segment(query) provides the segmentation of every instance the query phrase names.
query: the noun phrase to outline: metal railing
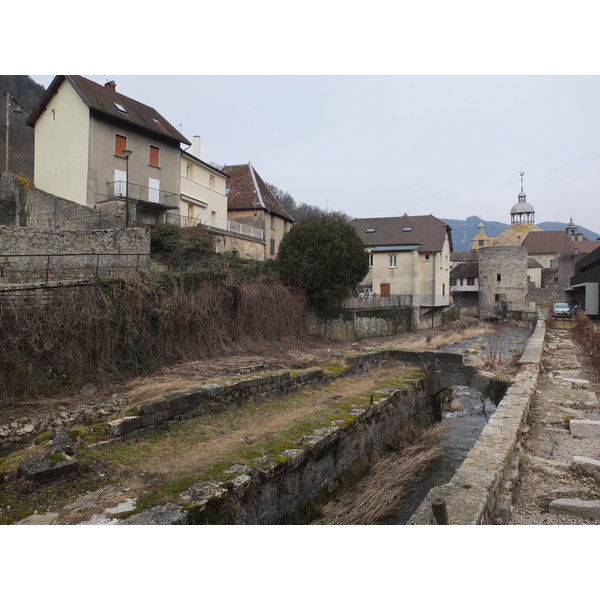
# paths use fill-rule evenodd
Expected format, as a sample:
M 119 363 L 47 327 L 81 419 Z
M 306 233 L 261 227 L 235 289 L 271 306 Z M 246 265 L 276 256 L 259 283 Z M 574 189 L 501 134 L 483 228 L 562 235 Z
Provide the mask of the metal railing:
M 213 216 L 202 219 L 177 215 L 168 214 L 166 217 L 167 222 L 175 224 L 181 227 L 192 227 L 201 226 L 206 228 L 235 233 L 249 237 L 255 238 L 264 242 L 264 230 L 252 226 L 227 219 Z
M 177 193 L 172 192 L 160 189 L 157 189 L 129 182 L 128 187 L 128 197 L 131 202 L 141 201 L 140 202 L 157 204 L 166 207 L 175 208 L 179 207 L 178 197 Z M 108 183 L 108 200 L 121 199 L 126 200 L 126 182 L 120 180 Z
M 393 295 L 389 296 L 369 295 L 370 296 L 349 297 L 338 304 L 337 308 L 344 310 L 363 309 L 371 309 L 387 307 L 397 307 L 412 306 L 412 295 Z
M 114 274 L 147 269 L 149 262 L 149 254 L 135 253 L 121 253 L 117 254 L 99 253 L 83 253 L 81 254 L 62 254 L 0 255 L 0 285 L 25 282 L 43 282 L 88 279 L 101 276 L 110 276 Z

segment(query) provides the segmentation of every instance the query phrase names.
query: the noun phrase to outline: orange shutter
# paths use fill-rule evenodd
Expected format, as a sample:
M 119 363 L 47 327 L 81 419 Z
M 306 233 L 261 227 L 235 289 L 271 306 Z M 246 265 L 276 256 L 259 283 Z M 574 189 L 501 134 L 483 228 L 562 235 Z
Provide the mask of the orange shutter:
M 123 136 L 116 134 L 115 137 L 115 154 L 118 156 L 123 156 L 122 152 L 125 148 L 126 150 L 127 138 Z
M 155 166 L 159 166 L 159 148 L 154 146 L 150 146 L 149 163 L 150 165 Z

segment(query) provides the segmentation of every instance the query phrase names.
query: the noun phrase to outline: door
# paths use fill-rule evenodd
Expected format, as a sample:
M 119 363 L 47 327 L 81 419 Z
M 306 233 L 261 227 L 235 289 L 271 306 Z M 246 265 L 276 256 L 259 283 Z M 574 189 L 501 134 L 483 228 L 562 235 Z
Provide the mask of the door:
M 380 286 L 380 295 L 383 297 L 390 297 L 390 283 L 381 283 Z

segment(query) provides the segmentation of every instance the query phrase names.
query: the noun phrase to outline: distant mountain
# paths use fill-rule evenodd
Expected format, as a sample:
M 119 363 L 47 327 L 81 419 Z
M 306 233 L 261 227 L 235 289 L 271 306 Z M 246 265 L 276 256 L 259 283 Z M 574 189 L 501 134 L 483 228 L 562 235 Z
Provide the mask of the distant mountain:
M 510 225 L 494 221 L 486 221 L 475 216 L 471 216 L 464 220 L 446 219 L 442 218 L 441 220 L 448 224 L 452 229 L 452 233 L 453 247 L 454 251 L 459 252 L 470 250 L 472 240 L 478 232 L 478 226 L 482 221 L 485 226 L 485 234 L 491 237 L 495 237 L 507 229 Z M 544 222 L 535 224 L 542 230 L 549 231 L 565 230 L 568 224 L 557 222 Z M 579 231 L 589 240 L 596 240 L 600 235 L 579 225 Z

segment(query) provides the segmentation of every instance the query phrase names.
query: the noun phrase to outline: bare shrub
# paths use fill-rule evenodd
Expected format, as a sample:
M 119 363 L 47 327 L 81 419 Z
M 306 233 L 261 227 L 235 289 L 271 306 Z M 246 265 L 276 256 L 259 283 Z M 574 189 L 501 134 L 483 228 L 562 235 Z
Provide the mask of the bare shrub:
M 598 351 L 600 348 L 600 332 L 597 331 L 594 323 L 581 309 L 576 312 L 576 323 L 573 332 L 573 336 L 581 345 L 588 356 L 597 374 L 600 375 L 600 356 Z
M 277 283 L 234 283 L 232 278 L 208 272 L 200 276 L 177 277 L 167 274 L 139 275 L 124 279 L 115 278 L 100 280 L 94 285 L 62 290 L 52 301 L 5 301 L 0 308 L 0 325 L 3 335 L 0 345 L 0 397 L 22 396 L 74 389 L 90 381 L 101 383 L 143 374 L 160 367 L 232 353 L 239 349 L 260 349 L 263 344 L 281 343 L 304 335 L 303 315 L 304 301 Z M 210 280 L 216 277 L 217 285 Z
M 343 497 L 326 505 L 322 511 L 322 516 L 317 523 L 329 525 L 372 525 L 381 523 L 397 512 L 401 500 L 410 490 L 414 483 L 420 479 L 443 452 L 442 435 L 451 424 L 441 423 L 427 429 L 409 446 L 377 462 L 368 475 L 358 483 Z

